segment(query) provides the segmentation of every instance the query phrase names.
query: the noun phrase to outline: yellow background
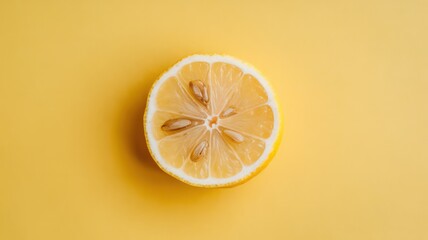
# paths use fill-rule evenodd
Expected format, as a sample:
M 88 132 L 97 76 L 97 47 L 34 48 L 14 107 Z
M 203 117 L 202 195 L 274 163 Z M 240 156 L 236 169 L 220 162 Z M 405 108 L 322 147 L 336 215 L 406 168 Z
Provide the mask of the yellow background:
M 309 239 L 359 239 L 428 239 L 428 16 L 428 2 L 414 0 L 310 1 L 53 1 L 1 1 L 0 13 L 0 239 Z M 149 157 L 142 134 L 142 116 L 148 91 L 156 77 L 180 59 L 194 53 L 223 53 L 237 57 L 255 66 L 270 79 L 285 113 L 282 145 L 270 166 L 256 178 L 241 186 L 229 189 L 201 189 L 187 186 L 161 172 Z

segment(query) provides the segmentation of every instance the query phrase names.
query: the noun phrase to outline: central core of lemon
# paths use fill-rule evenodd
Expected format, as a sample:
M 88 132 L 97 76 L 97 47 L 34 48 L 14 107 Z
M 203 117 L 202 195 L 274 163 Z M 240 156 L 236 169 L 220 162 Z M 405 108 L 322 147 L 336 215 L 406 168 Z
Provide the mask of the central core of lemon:
M 217 116 L 214 116 L 210 117 L 206 119 L 207 125 L 208 127 L 212 129 L 212 128 L 216 128 L 218 124 L 219 119 L 218 118 Z

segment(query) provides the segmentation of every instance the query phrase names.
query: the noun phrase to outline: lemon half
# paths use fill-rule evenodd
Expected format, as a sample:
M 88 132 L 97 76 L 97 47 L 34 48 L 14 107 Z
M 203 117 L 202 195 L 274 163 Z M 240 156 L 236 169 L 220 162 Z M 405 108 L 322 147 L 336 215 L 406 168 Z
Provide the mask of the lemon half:
M 144 119 L 144 124 L 147 146 L 153 158 L 162 170 L 174 177 L 190 185 L 204 187 L 220 187 L 233 186 L 244 182 L 262 170 L 270 161 L 279 145 L 281 133 L 281 125 L 279 109 L 272 90 L 265 78 L 253 68 L 232 57 L 216 55 L 193 55 L 180 61 L 162 75 L 153 85 L 148 97 Z

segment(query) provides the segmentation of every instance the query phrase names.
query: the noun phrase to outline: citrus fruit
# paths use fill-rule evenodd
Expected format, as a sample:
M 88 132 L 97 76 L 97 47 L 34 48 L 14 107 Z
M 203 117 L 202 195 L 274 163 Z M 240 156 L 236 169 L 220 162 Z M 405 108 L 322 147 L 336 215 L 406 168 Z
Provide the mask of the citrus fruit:
M 242 183 L 258 173 L 264 168 L 273 156 L 278 146 L 280 138 L 280 117 L 279 110 L 272 91 L 264 77 L 253 68 L 232 57 L 216 55 L 193 55 L 180 61 L 162 75 L 153 85 L 148 97 L 144 120 L 145 135 L 149 151 L 156 162 L 165 172 L 190 185 L 204 187 L 219 187 L 232 186 Z

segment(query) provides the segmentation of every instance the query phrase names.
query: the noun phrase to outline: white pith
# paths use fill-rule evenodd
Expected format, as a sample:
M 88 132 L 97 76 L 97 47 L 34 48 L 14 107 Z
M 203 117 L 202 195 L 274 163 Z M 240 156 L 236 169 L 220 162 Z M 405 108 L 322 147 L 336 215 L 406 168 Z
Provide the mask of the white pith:
M 279 118 L 278 107 L 274 100 L 274 94 L 264 77 L 251 67 L 240 61 L 231 57 L 218 55 L 193 55 L 182 60 L 175 65 L 160 77 L 160 78 L 154 85 L 149 96 L 145 118 L 146 122 L 145 129 L 147 138 L 151 152 L 160 167 L 175 177 L 193 185 L 206 186 L 220 186 L 230 184 L 246 178 L 259 168 L 267 160 L 270 153 L 272 152 L 275 141 L 278 137 L 279 131 Z M 206 62 L 210 64 L 217 62 L 229 63 L 238 67 L 243 71 L 243 74 L 250 74 L 256 78 L 266 91 L 268 97 L 268 101 L 262 105 L 269 105 L 272 110 L 274 119 L 272 133 L 269 138 L 264 139 L 265 145 L 265 149 L 257 161 L 253 164 L 249 166 L 242 165 L 242 171 L 232 177 L 224 178 L 218 178 L 210 177 L 203 179 L 195 178 L 186 174 L 184 171 L 169 164 L 160 154 L 157 141 L 154 137 L 153 130 L 153 124 L 151 120 L 158 107 L 156 105 L 156 97 L 160 87 L 165 81 L 171 77 L 176 76 L 182 67 L 190 63 L 199 61 L 202 62 Z M 219 118 L 219 122 L 212 127 L 210 127 L 207 120 L 206 120 L 204 124 L 209 132 L 216 128 L 222 122 Z M 208 120 L 215 116 L 208 116 Z

